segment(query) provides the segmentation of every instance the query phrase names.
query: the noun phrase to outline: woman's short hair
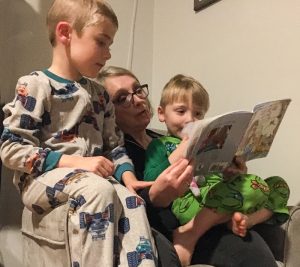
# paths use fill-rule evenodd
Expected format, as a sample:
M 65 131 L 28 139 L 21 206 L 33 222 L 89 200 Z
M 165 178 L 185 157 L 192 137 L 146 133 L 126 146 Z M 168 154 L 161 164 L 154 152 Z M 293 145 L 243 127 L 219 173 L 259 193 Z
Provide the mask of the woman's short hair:
M 106 1 L 102 0 L 54 0 L 52 5 L 49 10 L 47 16 L 47 24 L 49 36 L 50 43 L 54 46 L 56 42 L 55 39 L 55 32 L 57 24 L 61 21 L 65 21 L 71 24 L 78 34 L 82 32 L 85 27 L 97 24 L 100 20 L 100 16 L 103 16 L 111 20 L 111 21 L 118 29 L 118 21 L 117 17 L 115 13 L 111 7 Z
M 131 77 L 137 81 L 139 84 L 140 82 L 136 76 L 129 70 L 125 68 L 114 66 L 107 66 L 102 69 L 98 75 L 97 80 L 105 89 L 105 80 L 110 77 L 131 76 L 129 77 Z M 146 102 L 148 106 L 151 116 L 152 118 L 153 114 L 153 108 L 148 98 L 146 98 Z
M 114 66 L 109 66 L 102 68 L 97 78 L 97 80 L 104 88 L 105 86 L 105 80 L 110 77 L 129 76 L 133 78 L 138 82 L 140 83 L 137 77 L 129 70 L 125 68 Z

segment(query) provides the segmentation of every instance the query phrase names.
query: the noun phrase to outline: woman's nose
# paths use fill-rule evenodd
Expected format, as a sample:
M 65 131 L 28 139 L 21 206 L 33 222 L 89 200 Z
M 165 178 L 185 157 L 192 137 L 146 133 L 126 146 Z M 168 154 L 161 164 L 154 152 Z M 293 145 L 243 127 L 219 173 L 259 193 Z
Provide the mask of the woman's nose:
M 132 96 L 134 101 L 133 102 L 134 105 L 139 105 L 145 103 L 145 99 L 143 99 L 137 96 L 138 95 L 134 95 Z

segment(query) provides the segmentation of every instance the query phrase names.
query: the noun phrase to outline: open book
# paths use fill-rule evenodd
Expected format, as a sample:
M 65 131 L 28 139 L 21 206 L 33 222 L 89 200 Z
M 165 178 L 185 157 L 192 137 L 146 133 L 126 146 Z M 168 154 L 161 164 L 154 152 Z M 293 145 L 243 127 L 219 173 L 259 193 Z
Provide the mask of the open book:
M 290 98 L 262 103 L 255 106 L 252 112 L 246 111 L 236 111 L 197 121 L 187 125 L 183 131 L 189 135 L 189 142 L 185 157 L 195 160 L 195 175 L 203 175 L 212 172 L 220 172 L 229 166 L 235 156 L 241 156 L 246 161 L 257 158 L 261 158 L 267 156 L 276 133 L 288 106 L 291 100 Z

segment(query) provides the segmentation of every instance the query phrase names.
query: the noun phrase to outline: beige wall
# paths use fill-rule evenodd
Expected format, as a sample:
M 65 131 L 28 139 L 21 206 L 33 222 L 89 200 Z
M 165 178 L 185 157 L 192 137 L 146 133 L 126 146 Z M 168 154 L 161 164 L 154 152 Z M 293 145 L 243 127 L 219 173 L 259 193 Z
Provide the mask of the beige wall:
M 211 107 L 208 116 L 216 115 L 223 112 L 242 109 L 251 110 L 256 103 L 279 98 L 292 98 L 292 102 L 280 127 L 268 157 L 249 162 L 249 171 L 263 176 L 280 175 L 285 176 L 291 188 L 290 204 L 299 203 L 300 187 L 298 172 L 300 141 L 299 137 L 300 127 L 299 115 L 300 111 L 300 77 L 299 73 L 300 65 L 300 0 L 285 1 L 273 0 L 223 0 L 208 8 L 197 13 L 193 11 L 193 1 L 171 0 L 155 0 L 154 17 L 153 79 L 152 98 L 153 105 L 157 107 L 161 90 L 166 81 L 173 75 L 179 73 L 189 74 L 200 80 L 210 93 L 211 101 Z M 155 127 L 162 127 L 155 117 L 152 124 Z
M 154 107 L 157 107 L 161 88 L 170 77 L 177 73 L 186 73 L 200 80 L 210 93 L 211 99 L 211 108 L 208 115 L 215 115 L 222 112 L 239 109 L 251 109 L 255 103 L 283 97 L 291 97 L 293 101 L 280 128 L 269 156 L 249 163 L 249 171 L 265 176 L 278 174 L 286 177 L 292 189 L 290 204 L 298 204 L 300 192 L 297 171 L 299 143 L 300 121 L 296 116 L 300 113 L 299 73 L 300 65 L 300 0 L 283 1 L 275 0 L 224 0 L 198 13 L 193 12 L 193 0 L 109 0 L 120 20 L 120 27 L 112 49 L 113 57 L 109 64 L 131 67 L 142 82 L 148 82 L 152 87 L 151 98 Z M 12 99 L 17 78 L 35 69 L 47 67 L 50 63 L 51 53 L 44 24 L 46 11 L 50 4 L 51 0 L 0 0 L 0 78 L 1 82 L 0 93 L 3 102 Z M 20 267 L 21 252 L 19 230 L 14 230 L 20 221 L 20 201 L 9 179 L 12 175 L 5 173 L 5 181 L 2 185 L 0 197 L 0 250 L 7 267 Z M 137 12 L 134 38 L 131 39 L 132 20 L 136 6 Z M 155 117 L 151 126 L 161 128 L 162 126 Z M 4 251 L 5 244 L 14 249 Z M 132 64 L 129 55 L 132 48 Z

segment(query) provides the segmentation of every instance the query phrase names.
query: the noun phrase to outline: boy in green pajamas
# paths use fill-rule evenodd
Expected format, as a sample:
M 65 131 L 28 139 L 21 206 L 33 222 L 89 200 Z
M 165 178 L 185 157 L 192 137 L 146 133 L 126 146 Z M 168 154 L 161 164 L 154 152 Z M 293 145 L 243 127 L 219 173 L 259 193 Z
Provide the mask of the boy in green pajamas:
M 241 236 L 245 236 L 248 228 L 267 220 L 274 223 L 284 223 L 288 217 L 287 203 L 289 196 L 289 187 L 281 177 L 270 177 L 264 180 L 255 175 L 243 174 L 230 181 L 224 181 L 221 173 L 210 173 L 203 179 L 194 179 L 185 195 L 175 200 L 172 206 L 172 211 L 182 225 L 173 232 L 173 243 L 183 266 L 189 265 L 196 242 L 205 232 L 215 225 L 226 222 L 233 232 Z M 176 74 L 164 87 L 158 111 L 159 120 L 165 123 L 168 130 L 168 136 L 161 137 L 153 140 L 148 147 L 146 155 L 146 161 L 144 177 L 145 181 L 153 181 L 165 169 L 179 158 L 183 157 L 183 153 L 188 139 L 182 133 L 184 126 L 190 122 L 203 119 L 209 107 L 209 95 L 199 82 L 191 77 Z

